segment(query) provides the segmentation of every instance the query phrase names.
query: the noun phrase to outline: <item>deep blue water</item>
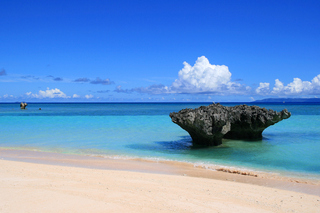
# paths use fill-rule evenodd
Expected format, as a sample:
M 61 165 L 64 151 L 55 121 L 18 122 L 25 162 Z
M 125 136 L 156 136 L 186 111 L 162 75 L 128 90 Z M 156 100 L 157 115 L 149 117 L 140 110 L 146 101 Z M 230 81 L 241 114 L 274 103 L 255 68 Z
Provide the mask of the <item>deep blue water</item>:
M 195 108 L 209 103 L 120 103 L 95 104 L 91 103 L 71 104 L 61 104 L 30 103 L 25 110 L 20 110 L 19 104 L 0 104 L 0 147 L 67 153 L 120 157 L 160 159 L 189 162 L 199 164 L 208 164 L 231 166 L 266 171 L 272 171 L 320 176 L 320 104 L 271 104 L 255 103 L 255 105 L 279 111 L 286 108 L 292 113 L 291 117 L 268 128 L 264 131 L 262 140 L 252 141 L 224 140 L 223 145 L 216 147 L 202 147 L 193 145 L 190 136 L 170 119 L 169 112 L 178 111 L 184 108 Z M 228 103 L 223 105 L 232 106 L 237 104 Z

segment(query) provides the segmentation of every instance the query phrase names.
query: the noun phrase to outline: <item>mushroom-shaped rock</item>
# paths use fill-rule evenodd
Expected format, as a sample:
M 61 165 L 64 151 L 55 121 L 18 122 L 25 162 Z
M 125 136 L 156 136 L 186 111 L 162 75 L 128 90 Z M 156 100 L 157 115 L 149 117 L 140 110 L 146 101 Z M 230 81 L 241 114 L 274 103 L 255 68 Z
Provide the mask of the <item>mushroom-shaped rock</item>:
M 20 106 L 21 109 L 25 109 L 27 105 L 27 103 L 25 103 L 21 102 L 20 105 Z
M 196 109 L 184 109 L 176 113 L 177 112 L 170 113 L 170 116 L 173 122 L 177 124 L 189 133 L 194 143 L 209 146 L 216 146 L 222 144 L 222 138 L 237 139 L 262 139 L 262 132 L 268 127 L 282 120 L 290 117 L 292 114 L 285 109 L 280 112 L 269 110 L 255 106 L 240 105 L 232 107 L 228 107 L 217 104 L 212 104 L 208 106 L 202 106 Z

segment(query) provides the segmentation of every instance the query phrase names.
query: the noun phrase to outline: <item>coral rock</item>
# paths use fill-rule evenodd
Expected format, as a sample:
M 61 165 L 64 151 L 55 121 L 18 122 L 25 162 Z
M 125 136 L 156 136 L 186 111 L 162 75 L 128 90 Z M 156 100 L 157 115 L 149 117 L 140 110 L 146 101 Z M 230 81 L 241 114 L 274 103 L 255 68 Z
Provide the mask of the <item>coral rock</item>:
M 25 103 L 21 102 L 20 105 L 20 106 L 21 109 L 25 109 L 27 105 L 27 103 Z
M 273 110 L 269 110 L 255 106 L 239 105 L 232 107 L 228 107 L 217 104 L 212 104 L 208 106 L 202 106 L 196 109 L 183 109 L 177 113 L 175 112 L 169 114 L 173 122 L 177 124 L 189 133 L 194 143 L 209 146 L 216 146 L 221 144 L 223 138 L 234 139 L 262 139 L 262 132 L 268 127 L 282 120 L 290 117 L 292 114 L 285 109 L 280 112 L 277 112 Z

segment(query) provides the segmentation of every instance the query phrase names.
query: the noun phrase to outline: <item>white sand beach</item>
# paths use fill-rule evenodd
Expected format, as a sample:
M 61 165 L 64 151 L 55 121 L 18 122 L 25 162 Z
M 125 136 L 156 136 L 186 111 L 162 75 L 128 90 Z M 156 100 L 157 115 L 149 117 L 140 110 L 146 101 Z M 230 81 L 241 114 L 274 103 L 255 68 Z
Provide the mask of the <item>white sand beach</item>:
M 154 173 L 124 171 L 119 171 L 107 169 L 95 169 L 67 166 L 62 166 L 3 160 L 0 160 L 0 212 L 247 212 L 319 212 L 320 206 L 320 196 L 252 184 L 183 175 L 158 174 Z M 226 173 L 218 172 L 223 175 L 235 175 Z

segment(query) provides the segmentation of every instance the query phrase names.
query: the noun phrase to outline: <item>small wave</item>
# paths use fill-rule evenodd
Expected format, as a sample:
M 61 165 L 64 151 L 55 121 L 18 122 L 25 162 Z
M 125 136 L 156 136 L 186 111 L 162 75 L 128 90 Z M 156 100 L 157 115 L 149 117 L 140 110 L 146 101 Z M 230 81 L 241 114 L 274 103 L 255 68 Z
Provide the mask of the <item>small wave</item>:
M 216 164 L 211 164 L 203 162 L 193 162 L 180 160 L 165 159 L 167 158 L 151 157 L 130 156 L 124 155 L 110 155 L 92 154 L 87 156 L 106 158 L 106 159 L 127 160 L 131 160 L 144 162 L 163 163 L 170 165 L 177 166 L 184 166 L 197 168 L 220 172 L 228 173 L 233 174 L 254 177 L 268 179 L 283 180 L 291 182 L 300 183 L 305 183 L 319 185 L 320 183 L 320 178 L 311 176 L 305 175 L 301 178 L 301 174 L 294 174 L 280 173 L 265 171 L 256 170 L 243 167 L 235 167 Z
M 158 163 L 162 163 L 170 165 L 179 167 L 196 168 L 214 171 L 246 176 L 262 178 L 271 179 L 283 180 L 298 183 L 306 183 L 311 184 L 320 185 L 320 176 L 318 175 L 307 174 L 283 172 L 275 173 L 277 172 L 261 171 L 257 170 L 243 167 L 235 167 L 223 165 L 215 164 L 204 162 L 193 162 L 181 160 L 175 160 L 158 157 L 147 157 L 124 155 L 112 155 L 104 154 L 98 153 L 100 154 L 81 154 L 79 155 L 98 158 L 112 159 L 117 160 L 130 160 L 144 162 Z M 0 151 L 1 150 L 5 150 L 28 151 L 42 153 L 56 153 L 51 150 L 49 151 L 39 150 L 33 147 L 29 149 L 25 147 L 22 149 L 15 147 L 1 147 Z

